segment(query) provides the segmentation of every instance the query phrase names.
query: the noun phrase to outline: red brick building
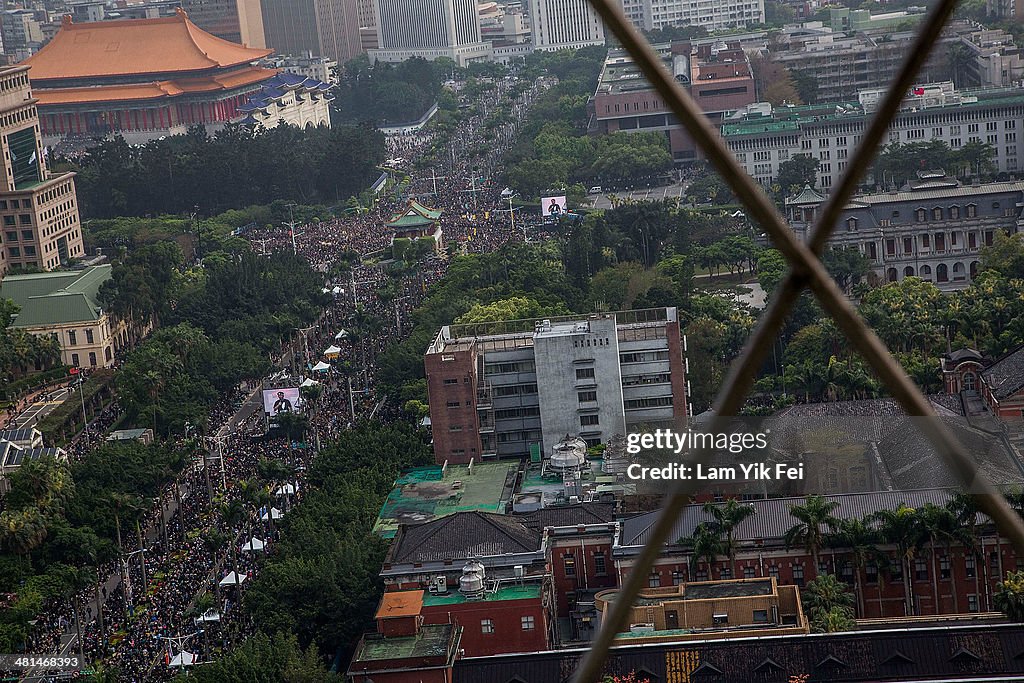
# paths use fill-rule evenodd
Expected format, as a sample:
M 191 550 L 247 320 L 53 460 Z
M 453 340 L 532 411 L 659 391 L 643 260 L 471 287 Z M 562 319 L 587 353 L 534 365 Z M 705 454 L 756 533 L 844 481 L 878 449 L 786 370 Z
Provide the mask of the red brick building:
M 942 374 L 947 393 L 963 395 L 970 407 L 972 399 L 980 399 L 981 404 L 975 403 L 977 409 L 982 408 L 994 416 L 1007 420 L 1020 421 L 1024 416 L 1024 344 L 1013 349 L 994 362 L 972 349 L 962 349 L 946 354 L 942 359 Z
M 673 157 L 677 162 L 693 161 L 701 156 L 695 144 L 654 89 L 647 83 L 623 49 L 612 49 L 609 53 L 591 104 L 593 108 L 592 133 L 606 134 L 618 131 L 663 132 L 668 137 Z M 688 92 L 714 125 L 720 124 L 725 112 L 740 109 L 757 101 L 749 60 L 738 42 L 696 43 L 684 41 L 659 46 L 658 50 L 667 68 Z

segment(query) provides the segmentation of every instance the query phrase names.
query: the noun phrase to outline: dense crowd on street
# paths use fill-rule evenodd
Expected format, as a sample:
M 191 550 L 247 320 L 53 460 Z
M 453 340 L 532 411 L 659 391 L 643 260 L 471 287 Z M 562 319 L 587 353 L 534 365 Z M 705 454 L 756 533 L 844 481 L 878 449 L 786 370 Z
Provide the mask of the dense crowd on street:
M 417 173 L 382 194 L 374 206 L 352 215 L 301 226 L 291 235 L 286 228 L 262 230 L 249 235 L 257 253 L 294 250 L 325 275 L 325 289 L 334 299 L 322 316 L 281 348 L 278 379 L 267 379 L 267 388 L 315 382 L 321 393 L 303 406 L 310 423 L 305 443 L 291 442 L 273 429 L 262 408 L 252 410 L 262 387 L 245 388 L 223 397 L 211 414 L 207 436 L 186 433 L 179 442 L 196 456 L 142 519 L 137 532 L 133 523 L 124 529 L 122 558 L 102 569 L 99 583 L 40 620 L 34 634 L 36 651 L 72 653 L 77 647 L 72 636 L 80 626 L 86 660 L 118 668 L 120 681 L 136 682 L 168 679 L 177 673 L 173 665 L 194 655 L 198 662 L 211 660 L 252 629 L 238 601 L 260 569 L 260 552 L 241 548 L 256 539 L 272 552 L 278 530 L 275 522 L 303 497 L 303 476 L 316 447 L 360 420 L 392 413 L 397 406 L 380 406 L 374 393 L 375 359 L 411 328 L 411 315 L 457 253 L 490 252 L 511 240 L 540 235 L 539 217 L 510 216 L 510 204 L 492 178 L 502 155 L 512 145 L 531 103 L 545 85 L 539 80 L 520 94 L 513 94 L 511 80 L 499 80 L 475 102 L 473 111 L 441 141 L 431 129 L 389 137 L 388 153 L 407 166 L 442 144 L 430 174 Z M 413 196 L 429 207 L 442 209 L 443 246 L 416 264 L 391 264 L 388 222 Z M 75 442 L 73 457 L 84 457 L 103 437 L 116 415 L 116 404 L 94 419 L 89 437 Z M 289 477 L 260 483 L 271 494 L 257 499 L 243 483 L 259 480 L 268 461 L 281 461 Z M 222 513 L 236 499 L 244 508 L 243 520 L 229 525 Z M 499 125 L 485 125 L 495 110 L 507 113 Z M 243 583 L 233 586 L 230 578 L 236 566 Z

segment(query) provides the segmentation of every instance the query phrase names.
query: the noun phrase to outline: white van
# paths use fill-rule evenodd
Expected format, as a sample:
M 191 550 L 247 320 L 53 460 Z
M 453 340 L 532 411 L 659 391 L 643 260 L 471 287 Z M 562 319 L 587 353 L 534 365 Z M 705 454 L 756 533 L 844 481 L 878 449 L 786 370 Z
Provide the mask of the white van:
M 600 186 L 594 186 L 589 189 L 588 194 L 600 194 L 603 192 L 603 188 Z

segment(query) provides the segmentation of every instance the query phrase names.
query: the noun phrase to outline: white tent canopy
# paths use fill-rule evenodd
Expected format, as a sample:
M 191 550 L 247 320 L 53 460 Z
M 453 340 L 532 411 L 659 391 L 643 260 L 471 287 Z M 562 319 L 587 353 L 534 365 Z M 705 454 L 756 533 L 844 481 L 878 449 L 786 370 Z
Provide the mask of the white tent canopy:
M 169 668 L 180 668 L 186 666 L 191 666 L 196 664 L 198 660 L 196 655 L 187 651 L 183 651 L 171 658 L 168 664 Z
M 346 338 L 348 334 L 347 330 L 343 329 L 342 329 L 335 335 L 335 339 L 338 340 Z
M 320 384 L 321 383 L 311 378 L 306 378 L 300 385 L 300 387 L 306 387 Z
M 277 520 L 283 518 L 284 514 L 279 509 L 275 508 L 271 508 L 269 515 L 272 516 L 272 519 Z M 266 521 L 268 520 L 268 513 L 265 508 L 261 513 L 261 520 Z
M 331 290 L 330 290 L 333 294 L 338 295 L 343 294 L 345 290 L 341 287 L 340 286 L 336 286 Z M 325 293 L 329 290 L 325 290 L 324 293 Z
M 250 540 L 241 546 L 241 550 L 247 552 L 256 552 L 263 551 L 266 545 L 264 541 L 256 537 L 252 537 Z
M 235 571 L 231 571 L 219 582 L 221 586 L 240 585 L 244 583 L 247 578 L 247 574 L 242 574 L 236 575 Z
M 341 348 L 335 345 L 331 345 L 324 351 L 324 355 L 327 356 L 335 355 L 339 354 L 342 350 Z
M 216 608 L 211 608 L 206 612 L 200 616 L 195 619 L 195 623 L 210 622 L 219 622 L 221 617 L 219 613 Z
M 287 483 L 278 487 L 275 491 L 276 495 L 293 495 L 296 491 L 296 486 L 291 483 Z
M 331 368 L 331 365 L 323 361 L 319 361 L 316 365 L 313 366 L 312 370 L 315 372 L 325 372 Z

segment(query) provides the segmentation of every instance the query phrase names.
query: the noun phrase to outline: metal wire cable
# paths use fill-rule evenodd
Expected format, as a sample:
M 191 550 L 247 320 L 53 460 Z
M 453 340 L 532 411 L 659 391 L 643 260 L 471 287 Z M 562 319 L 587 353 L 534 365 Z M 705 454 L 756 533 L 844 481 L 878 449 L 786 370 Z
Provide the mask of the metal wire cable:
M 635 62 L 739 198 L 753 219 L 765 229 L 792 267 L 741 354 L 733 364 L 715 402 L 716 416 L 708 427 L 711 432 L 725 429 L 728 415 L 737 413 L 774 339 L 804 286 L 810 286 L 825 308 L 910 415 L 934 415 L 932 407 L 841 292 L 818 259 L 838 217 L 872 159 L 876 149 L 895 116 L 904 97 L 954 9 L 956 0 L 942 0 L 930 13 L 895 81 L 875 116 L 836 190 L 824 209 L 808 246 L 800 245 L 758 186 L 745 174 L 699 108 L 666 71 L 657 55 L 626 18 L 621 9 L 608 0 L 589 0 L 629 53 Z M 582 683 L 597 681 L 616 634 L 624 627 L 631 606 L 685 505 L 689 502 L 689 491 L 681 486 L 668 498 L 594 642 L 572 680 Z M 976 498 L 980 509 L 988 513 L 1019 551 L 1024 551 L 1024 526 L 998 493 L 978 474 L 976 465 L 941 422 L 925 433 L 963 482 L 982 490 Z M 694 454 L 693 461 L 703 460 L 708 453 L 703 448 Z

